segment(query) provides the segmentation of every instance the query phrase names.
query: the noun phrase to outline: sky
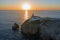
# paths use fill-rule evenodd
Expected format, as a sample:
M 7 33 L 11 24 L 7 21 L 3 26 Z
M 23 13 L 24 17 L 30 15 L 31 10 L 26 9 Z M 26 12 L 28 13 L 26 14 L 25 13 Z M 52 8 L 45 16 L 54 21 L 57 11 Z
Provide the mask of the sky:
M 27 3 L 31 5 L 31 10 L 60 10 L 60 0 L 0 0 L 0 10 L 22 10 L 22 5 L 23 3 Z

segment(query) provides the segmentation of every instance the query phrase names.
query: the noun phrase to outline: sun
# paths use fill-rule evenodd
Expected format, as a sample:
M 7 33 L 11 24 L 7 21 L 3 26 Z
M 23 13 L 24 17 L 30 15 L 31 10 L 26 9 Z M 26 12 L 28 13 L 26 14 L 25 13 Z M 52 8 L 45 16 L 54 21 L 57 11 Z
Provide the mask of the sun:
M 29 10 L 30 8 L 30 4 L 24 3 L 26 4 L 22 4 L 22 8 L 25 10 Z

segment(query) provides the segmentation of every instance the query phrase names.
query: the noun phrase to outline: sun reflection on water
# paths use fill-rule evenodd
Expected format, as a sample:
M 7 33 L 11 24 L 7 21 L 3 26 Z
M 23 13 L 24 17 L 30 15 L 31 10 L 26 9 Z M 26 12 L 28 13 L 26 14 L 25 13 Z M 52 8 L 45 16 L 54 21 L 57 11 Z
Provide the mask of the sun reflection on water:
M 28 18 L 28 11 L 26 9 L 25 14 L 25 20 L 29 19 Z

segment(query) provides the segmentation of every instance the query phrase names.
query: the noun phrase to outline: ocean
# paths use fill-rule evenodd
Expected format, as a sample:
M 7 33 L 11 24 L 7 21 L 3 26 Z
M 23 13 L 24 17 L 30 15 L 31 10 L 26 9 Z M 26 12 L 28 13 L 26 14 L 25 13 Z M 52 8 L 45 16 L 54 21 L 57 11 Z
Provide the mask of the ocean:
M 21 29 L 20 31 L 21 25 L 25 20 L 29 19 L 32 15 L 33 14 L 36 16 L 45 17 L 58 18 L 60 18 L 60 10 L 41 10 L 29 11 L 25 12 L 27 11 L 20 11 L 16 10 L 18 11 L 14 10 L 16 11 L 12 10 L 8 11 L 9 10 L 0 10 L 0 40 L 28 40 L 28 38 L 26 38 L 20 33 Z M 14 23 L 18 23 L 20 27 L 18 32 L 17 30 L 16 32 L 12 30 L 12 27 Z

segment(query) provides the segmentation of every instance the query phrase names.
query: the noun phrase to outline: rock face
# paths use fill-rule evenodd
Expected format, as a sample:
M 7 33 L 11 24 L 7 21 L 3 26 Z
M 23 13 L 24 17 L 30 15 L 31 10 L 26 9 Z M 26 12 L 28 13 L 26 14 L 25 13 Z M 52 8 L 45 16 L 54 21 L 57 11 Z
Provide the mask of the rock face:
M 41 31 L 41 36 L 43 39 L 44 40 L 46 39 L 47 40 L 51 39 L 56 40 L 60 40 L 60 21 L 57 20 L 60 20 L 60 19 L 56 19 L 52 20 L 54 19 L 50 19 L 48 20 L 47 18 L 46 22 L 45 22 L 39 26 L 42 26 L 40 27 Z
M 19 25 L 16 23 L 14 23 L 13 27 L 12 25 L 12 30 L 17 31 L 15 30 L 19 30 Z
M 29 34 L 27 35 L 34 34 L 32 35 L 36 34 L 35 35 L 39 33 L 41 38 L 43 39 L 41 40 L 60 40 L 60 19 L 52 18 L 41 18 L 37 16 L 34 16 L 24 22 L 21 26 L 21 32 L 25 34 Z
M 37 16 L 32 16 L 32 17 L 24 22 L 21 26 L 21 32 L 25 34 L 32 35 L 38 35 L 39 33 L 40 28 L 39 30 L 40 26 L 41 21 L 40 23 L 41 19 L 41 18 Z

